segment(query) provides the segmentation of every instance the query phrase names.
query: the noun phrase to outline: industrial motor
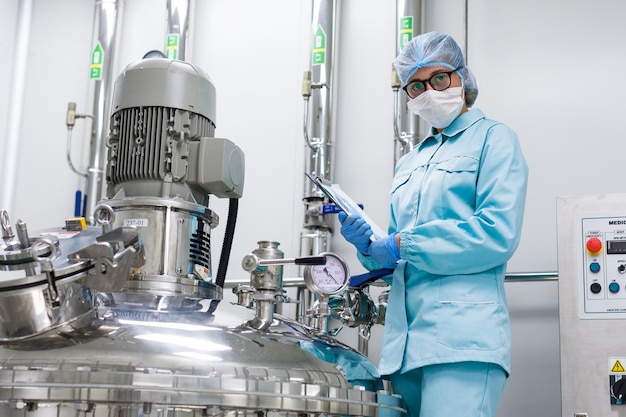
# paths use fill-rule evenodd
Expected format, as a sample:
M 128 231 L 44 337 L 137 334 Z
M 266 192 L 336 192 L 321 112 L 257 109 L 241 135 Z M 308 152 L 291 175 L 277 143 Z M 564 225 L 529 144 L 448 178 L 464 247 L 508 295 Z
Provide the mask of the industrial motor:
M 204 71 L 191 63 L 161 58 L 148 58 L 130 64 L 117 79 L 113 96 L 110 134 L 106 144 L 109 149 L 106 173 L 108 200 L 103 201 L 113 226 L 134 226 L 139 228 L 144 238 L 147 253 L 151 254 L 143 268 L 132 273 L 129 289 L 150 289 L 162 293 L 207 296 L 221 289 L 213 285 L 210 231 L 219 224 L 219 217 L 207 207 L 210 193 L 219 197 L 238 198 L 242 196 L 244 180 L 244 153 L 229 139 L 214 138 L 215 122 L 215 88 Z

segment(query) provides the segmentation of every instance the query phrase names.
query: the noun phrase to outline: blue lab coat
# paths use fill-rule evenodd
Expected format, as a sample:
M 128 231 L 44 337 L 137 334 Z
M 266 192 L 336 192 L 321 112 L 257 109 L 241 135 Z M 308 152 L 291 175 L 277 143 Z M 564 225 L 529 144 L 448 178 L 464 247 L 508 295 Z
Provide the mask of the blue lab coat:
M 381 376 L 434 364 L 468 361 L 496 363 L 510 374 L 510 323 L 504 285 L 506 265 L 519 244 L 526 196 L 528 169 L 515 133 L 506 125 L 486 118 L 478 108 L 462 114 L 440 133 L 428 136 L 411 152 L 400 159 L 396 168 L 391 191 L 391 216 L 389 232 L 400 232 L 400 259 L 392 277 L 379 368 Z M 359 254 L 360 262 L 370 271 L 381 267 L 372 258 Z

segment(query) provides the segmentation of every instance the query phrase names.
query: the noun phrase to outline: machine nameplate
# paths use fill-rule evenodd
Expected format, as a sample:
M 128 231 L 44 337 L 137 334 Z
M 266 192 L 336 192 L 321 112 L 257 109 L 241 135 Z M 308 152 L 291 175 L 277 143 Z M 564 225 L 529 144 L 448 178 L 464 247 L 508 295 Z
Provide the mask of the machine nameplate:
M 148 219 L 124 219 L 123 224 L 126 227 L 130 227 L 134 226 L 135 227 L 148 227 L 149 224 Z

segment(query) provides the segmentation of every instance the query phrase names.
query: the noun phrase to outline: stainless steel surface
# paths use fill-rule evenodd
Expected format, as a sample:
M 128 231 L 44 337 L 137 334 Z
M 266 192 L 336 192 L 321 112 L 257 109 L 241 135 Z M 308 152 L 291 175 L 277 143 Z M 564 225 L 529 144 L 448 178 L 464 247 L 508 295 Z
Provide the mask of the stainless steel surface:
M 53 305 L 51 301 L 50 287 L 45 279 L 26 289 L 16 289 L 3 290 L 0 294 L 0 342 L 13 342 L 30 339 L 34 336 L 53 329 L 60 335 L 67 334 L 75 330 L 71 323 L 95 317 L 92 293 L 78 280 L 86 273 L 80 270 L 81 274 L 60 277 L 56 283 L 58 294 L 58 306 Z M 68 331 L 62 327 L 69 327 Z
M 505 282 L 515 282 L 538 281 L 554 281 L 558 280 L 559 273 L 555 271 L 553 272 L 545 272 L 523 273 L 507 273 L 505 277 Z
M 558 272 L 538 272 L 536 273 L 510 273 L 506 275 L 505 280 L 507 282 L 543 281 L 553 281 L 558 280 Z M 283 277 L 283 287 L 287 288 L 289 287 L 302 288 L 306 288 L 303 277 Z M 247 283 L 247 281 L 241 280 L 233 280 L 235 279 L 225 281 L 225 287 L 230 288 Z M 369 285 L 373 286 L 385 286 L 389 285 L 380 280 Z
M 260 266 L 279 265 L 289 265 L 293 264 L 300 265 L 324 265 L 326 262 L 326 257 L 324 253 L 317 256 L 294 258 L 261 259 L 254 254 L 247 254 L 242 261 L 242 266 L 245 271 L 249 272 Z
M 69 262 L 73 264 L 92 264 L 93 267 L 87 277 L 81 281 L 86 287 L 98 291 L 122 291 L 127 287 L 128 273 L 132 268 L 140 268 L 145 263 L 145 254 L 143 242 L 139 238 L 136 228 L 132 227 L 121 227 L 96 237 L 96 242 L 86 247 L 67 255 Z
M 300 240 L 299 253 L 304 256 L 313 255 L 329 251 L 330 241 L 332 234 L 331 230 L 323 228 L 304 230 L 300 233 Z M 305 223 L 312 224 L 314 218 L 318 218 L 321 223 L 323 221 L 322 216 L 317 214 L 305 220 Z M 324 200 L 310 203 L 306 206 L 310 209 L 314 204 L 321 206 Z M 309 216 L 307 213 L 305 216 Z
M 10 337 L 0 337 L 0 415 L 8 417 L 127 417 L 148 416 L 189 417 L 259 415 L 301 416 L 308 415 L 400 416 L 404 412 L 400 399 L 386 392 L 373 364 L 353 349 L 307 326 L 273 313 L 273 307 L 281 290 L 281 270 L 267 275 L 267 269 L 277 269 L 278 265 L 263 266 L 250 278 L 254 295 L 252 308 L 220 301 L 221 293 L 213 297 L 190 297 L 179 294 L 162 294 L 153 289 L 134 289 L 123 292 L 98 292 L 86 287 L 84 277 L 97 273 L 102 244 L 117 241 L 121 252 L 139 242 L 134 229 L 122 228 L 101 234 L 97 227 L 71 234 L 71 238 L 59 239 L 59 252 L 69 256 L 55 258 L 48 242 L 48 258 L 39 255 L 42 270 L 54 271 L 61 302 L 55 307 L 51 305 L 47 279 L 40 273 L 33 285 L 22 288 L 0 288 L 0 322 Z M 277 242 L 260 241 L 254 255 L 263 259 L 279 259 L 283 257 Z M 112 202 L 117 221 L 124 218 L 123 211 Z M 52 229 L 47 234 L 68 232 Z M 121 271 L 127 276 L 128 265 Z M 28 334 L 20 333 L 28 326 Z M 25 314 L 25 305 L 32 311 Z
M 407 107 L 408 97 L 401 88 L 402 86 L 392 65 L 392 87 L 394 94 L 394 166 L 401 157 L 412 150 L 421 141 L 420 132 L 420 120 L 419 116 L 413 114 Z M 395 52 L 397 56 L 403 47 L 414 37 L 422 33 L 423 29 L 423 0 L 396 0 L 396 39 Z
M 110 100 L 113 77 L 112 70 L 114 66 L 117 49 L 119 27 L 123 6 L 123 0 L 95 0 L 92 49 L 92 54 L 100 54 L 92 59 L 101 59 L 101 77 L 91 79 L 89 96 L 90 94 L 92 108 L 93 122 L 90 138 L 90 151 L 87 183 L 85 193 L 87 197 L 85 215 L 89 224 L 94 225 L 93 212 L 100 199 L 104 196 L 106 151 L 105 146 L 108 129 L 108 120 L 110 113 Z M 99 52 L 95 51 L 97 45 L 101 48 Z
M 270 262 L 271 264 L 263 266 L 259 264 L 261 260 L 280 260 L 284 259 L 284 254 L 278 247 L 280 242 L 272 241 L 257 241 L 258 247 L 253 250 L 250 254 L 245 256 L 242 262 L 242 266 L 250 265 L 250 260 L 259 260 L 256 267 L 249 269 L 244 269 L 250 273 L 250 287 L 251 291 L 249 299 L 256 308 L 256 314 L 254 319 L 249 324 L 254 328 L 260 330 L 266 330 L 272 323 L 274 318 L 275 304 L 279 303 L 283 294 L 282 284 L 283 264 Z
M 190 18 L 193 14 L 193 0 L 167 0 L 167 31 L 168 41 L 166 47 L 166 57 L 185 61 L 190 59 L 188 52 L 191 50 L 190 45 L 190 33 L 189 29 L 190 23 Z M 175 50 L 170 43 L 170 36 L 175 36 L 177 41 Z
M 2 229 L 2 237 L 5 241 L 14 237 L 14 235 L 10 222 L 9 214 L 8 214 L 7 210 L 3 209 L 0 212 L 0 225 Z
M 100 225 L 105 232 L 112 230 L 113 224 L 115 221 L 115 212 L 111 206 L 104 203 L 100 203 L 95 207 L 94 212 L 94 219 L 97 225 Z
M 6 270 L 22 270 L 21 266 L 25 263 L 35 260 L 36 261 L 44 257 L 48 257 L 54 250 L 53 259 L 58 245 L 58 237 L 51 235 L 46 237 L 44 243 L 43 238 L 38 239 L 31 245 L 23 247 L 19 240 L 11 239 L 6 239 L 0 249 L 0 266 Z
M 335 128 L 333 124 L 336 117 L 334 106 L 334 102 L 337 89 L 334 83 L 338 69 L 336 61 L 336 49 L 338 42 L 339 2 L 335 0 L 313 0 L 312 4 L 310 66 L 305 73 L 303 82 L 304 116 L 303 128 L 305 144 L 305 173 L 332 181 L 334 174 L 333 160 Z M 329 201 L 320 190 L 303 176 L 304 230 L 301 235 L 300 256 L 311 256 L 330 249 L 330 239 L 335 215 L 324 215 L 321 206 Z
M 399 415 L 401 409 L 398 398 L 346 381 L 351 372 L 311 353 L 311 346 L 327 356 L 356 355 L 354 351 L 330 338 L 318 336 L 294 321 L 277 319 L 267 332 L 258 332 L 244 324 L 253 318 L 253 310 L 221 302 L 212 315 L 205 310 L 184 312 L 161 312 L 129 308 L 119 305 L 99 308 L 100 320 L 91 332 L 63 346 L 51 348 L 45 334 L 37 339 L 26 349 L 4 345 L 0 352 L 0 414 L 5 417 L 74 416 L 104 417 L 171 416 L 197 417 L 211 415 L 239 416 L 271 413 L 277 415 L 348 415 L 377 416 L 384 412 Z M 80 415 L 77 410 L 90 411 Z
M 67 137 L 66 144 L 66 160 L 71 170 L 76 174 L 84 178 L 88 178 L 87 172 L 82 172 L 77 169 L 74 164 L 72 160 L 72 132 L 77 118 L 91 118 L 93 121 L 94 115 L 89 115 L 81 114 L 76 112 L 76 102 L 68 102 L 68 108 L 66 114 Z
M 339 2 L 335 0 L 312 0 L 310 51 L 310 66 L 304 73 L 302 94 L 304 99 L 303 135 L 305 142 L 305 173 L 331 181 L 334 175 L 334 146 L 336 113 L 334 109 L 334 102 L 337 89 L 334 83 L 338 69 L 336 62 L 339 26 Z M 310 256 L 329 251 L 335 214 L 324 214 L 323 205 L 331 202 L 320 189 L 303 176 L 303 193 L 304 213 L 303 230 L 300 235 L 300 243 L 299 252 L 300 256 Z M 297 319 L 308 320 L 306 310 L 310 303 L 301 303 L 296 315 Z M 299 295 L 311 298 L 307 291 L 302 290 Z
M 83 327 L 95 318 L 95 305 L 94 288 L 110 289 L 125 286 L 129 269 L 139 251 L 131 243 L 128 247 L 113 248 L 110 242 L 97 242 L 101 230 L 93 228 L 80 232 L 68 232 L 60 228 L 43 231 L 32 238 L 32 246 L 25 248 L 5 243 L 0 249 L 5 269 L 0 271 L 0 342 L 15 343 L 19 341 L 30 341 L 34 336 L 53 330 L 57 336 L 64 336 Z
M 20 243 L 20 247 L 22 248 L 26 248 L 30 246 L 31 244 L 30 238 L 28 232 L 26 223 L 19 219 L 16 223 L 16 231 L 18 240 Z
M 305 172 L 328 180 L 332 180 L 334 137 L 333 116 L 334 98 L 336 91 L 334 84 L 337 70 L 336 55 L 339 15 L 339 3 L 335 0 L 313 0 L 312 5 L 311 38 L 311 94 L 308 102 L 309 118 L 306 122 L 307 142 L 305 165 Z M 321 196 L 315 186 L 303 178 L 305 190 L 305 197 Z
M 220 291 L 213 283 L 212 263 L 210 248 L 210 237 L 211 229 L 217 226 L 219 222 L 217 215 L 206 207 L 181 200 L 149 197 L 131 197 L 105 201 L 115 212 L 114 227 L 132 226 L 137 228 L 140 232 L 147 256 L 146 262 L 139 268 L 131 271 L 128 283 L 128 290 L 150 290 L 163 295 L 179 294 L 185 296 L 212 298 Z
M 251 286 L 257 289 L 277 290 L 282 288 L 282 273 L 283 269 L 282 264 L 275 264 L 271 265 L 268 265 L 261 268 L 257 268 L 251 271 Z M 280 242 L 270 241 L 258 241 L 258 247 L 251 252 L 252 255 L 260 259 L 265 259 L 269 260 L 280 259 L 284 258 L 284 254 L 278 247 Z

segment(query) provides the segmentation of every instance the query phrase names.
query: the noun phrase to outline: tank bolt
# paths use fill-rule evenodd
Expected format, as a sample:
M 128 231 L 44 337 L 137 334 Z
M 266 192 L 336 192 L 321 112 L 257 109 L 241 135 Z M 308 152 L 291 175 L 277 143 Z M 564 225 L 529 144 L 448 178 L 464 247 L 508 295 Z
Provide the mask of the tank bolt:
M 74 403 L 74 409 L 78 411 L 82 411 L 89 412 L 93 411 L 94 407 L 94 403 L 90 403 L 85 401 L 78 401 Z
M 220 408 L 216 406 L 209 406 L 204 410 L 203 415 L 207 417 L 218 416 L 222 414 Z
M 26 402 L 25 402 L 21 400 L 10 400 L 9 403 L 10 408 L 15 409 L 24 409 L 26 406 Z

